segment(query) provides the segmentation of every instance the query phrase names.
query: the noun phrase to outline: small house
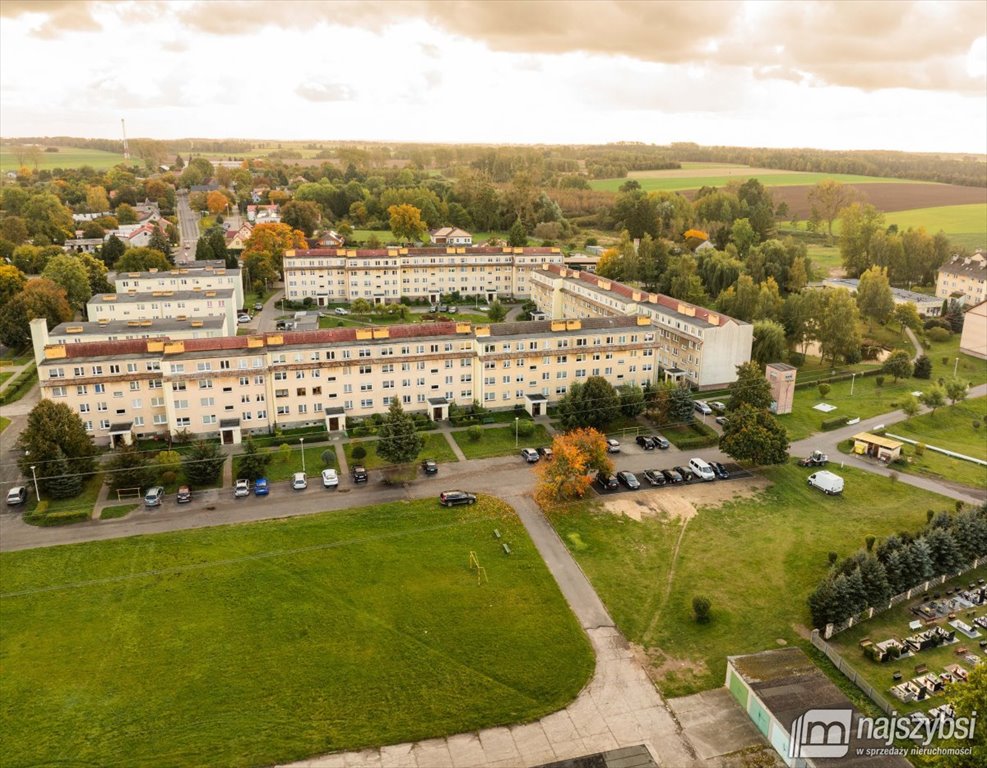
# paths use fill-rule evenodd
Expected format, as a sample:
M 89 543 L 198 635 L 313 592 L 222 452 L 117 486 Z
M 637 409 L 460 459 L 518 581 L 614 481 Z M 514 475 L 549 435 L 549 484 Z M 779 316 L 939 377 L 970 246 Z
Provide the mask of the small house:
M 886 437 L 864 432 L 853 436 L 853 452 L 858 455 L 864 455 L 875 458 L 884 463 L 889 463 L 900 458 L 903 443 Z

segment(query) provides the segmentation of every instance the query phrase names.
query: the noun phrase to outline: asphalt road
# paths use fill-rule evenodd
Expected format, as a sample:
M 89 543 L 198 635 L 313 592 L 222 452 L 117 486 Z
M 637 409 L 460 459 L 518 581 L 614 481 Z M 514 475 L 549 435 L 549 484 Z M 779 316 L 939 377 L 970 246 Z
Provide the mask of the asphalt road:
M 177 207 L 180 237 L 179 250 L 176 260 L 177 263 L 189 262 L 194 260 L 196 247 L 199 235 L 198 226 L 198 215 L 190 208 L 188 200 L 188 193 L 180 191 L 177 196 Z

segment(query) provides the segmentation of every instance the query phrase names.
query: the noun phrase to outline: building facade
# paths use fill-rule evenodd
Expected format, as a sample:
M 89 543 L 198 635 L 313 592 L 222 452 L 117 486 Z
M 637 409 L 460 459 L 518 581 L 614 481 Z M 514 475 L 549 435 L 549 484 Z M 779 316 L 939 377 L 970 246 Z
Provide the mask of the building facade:
M 234 290 L 230 288 L 220 289 L 165 290 L 137 293 L 96 294 L 87 304 L 87 316 L 90 322 L 117 321 L 142 321 L 146 320 L 202 318 L 221 316 L 225 319 L 226 335 L 235 335 L 237 327 L 237 307 Z
M 287 297 L 298 302 L 310 296 L 320 306 L 336 303 L 348 303 L 360 298 L 376 303 L 396 303 L 402 298 L 423 299 L 438 303 L 442 294 L 483 295 L 488 301 L 498 297 L 526 297 L 530 294 L 529 273 L 544 264 L 562 264 L 562 254 L 558 248 L 465 247 L 427 248 L 414 248 L 289 250 L 284 256 L 284 271 Z
M 953 298 L 968 306 L 973 306 L 987 300 L 987 256 L 982 250 L 969 257 L 955 256 L 940 267 L 937 278 L 936 295 L 940 300 Z
M 753 325 L 710 310 L 660 294 L 652 293 L 593 275 L 552 264 L 547 264 L 530 274 L 531 297 L 540 310 L 555 320 L 568 318 L 643 317 L 654 324 L 656 336 L 655 359 L 667 380 L 683 381 L 699 389 L 718 388 L 737 380 L 736 367 L 750 360 L 753 332 Z
M 232 289 L 236 309 L 244 307 L 244 294 L 240 268 L 227 268 L 222 260 L 211 260 L 198 262 L 166 271 L 153 270 L 146 272 L 125 272 L 117 273 L 114 279 L 116 293 L 148 293 L 158 291 L 201 291 L 223 289 Z
M 42 359 L 44 347 L 55 344 L 73 344 L 78 343 L 157 338 L 181 339 L 216 338 L 227 336 L 225 316 L 216 315 L 211 317 L 178 319 L 111 321 L 94 322 L 76 321 L 63 323 L 48 331 L 45 318 L 38 318 L 31 321 L 32 344 L 36 359 Z
M 573 382 L 600 375 L 615 385 L 654 383 L 657 330 L 644 316 L 561 321 L 504 323 L 473 327 L 468 323 L 445 322 L 376 328 L 344 328 L 206 339 L 149 339 L 51 344 L 41 350 L 38 368 L 43 396 L 66 404 L 82 418 L 88 432 L 103 444 L 185 430 L 195 435 L 237 444 L 246 433 L 266 433 L 277 427 L 316 427 L 334 431 L 345 429 L 347 417 L 363 417 L 385 411 L 395 398 L 409 411 L 425 412 L 431 419 L 446 419 L 450 404 L 468 405 L 475 400 L 489 408 L 508 409 L 523 408 L 536 416 L 565 395 Z
M 987 300 L 970 309 L 965 315 L 960 344 L 960 351 L 983 360 L 987 360 Z

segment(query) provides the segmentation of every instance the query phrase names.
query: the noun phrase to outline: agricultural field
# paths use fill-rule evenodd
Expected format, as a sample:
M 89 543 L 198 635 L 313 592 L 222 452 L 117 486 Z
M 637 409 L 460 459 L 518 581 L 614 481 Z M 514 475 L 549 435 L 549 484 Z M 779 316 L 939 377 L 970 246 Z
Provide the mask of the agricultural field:
M 595 668 L 592 649 L 516 514 L 503 502 L 487 497 L 469 508 L 444 509 L 433 500 L 391 503 L 306 517 L 0 554 L 2 564 L 0 714 L 5 766 L 74 764 L 107 766 L 256 766 L 297 760 L 326 752 L 423 739 L 534 719 L 565 706 L 581 690 Z M 480 584 L 468 564 L 474 551 L 487 576 Z M 506 557 L 492 531 L 497 528 L 514 553 Z
M 614 192 L 629 179 L 637 180 L 645 191 L 663 190 L 674 191 L 697 189 L 703 186 L 723 186 L 732 182 L 742 182 L 750 178 L 757 178 L 764 186 L 777 187 L 811 186 L 825 179 L 834 179 L 845 184 L 896 184 L 909 183 L 897 179 L 845 174 L 804 173 L 791 171 L 724 164 L 683 164 L 687 167 L 678 169 L 630 172 L 627 178 L 598 179 L 590 181 L 590 188 Z
M 892 212 L 935 207 L 951 208 L 955 206 L 987 205 L 987 190 L 981 188 L 923 182 L 911 182 L 898 179 L 874 179 L 864 182 L 846 182 L 855 189 L 860 200 L 873 205 L 881 211 Z M 773 186 L 772 195 L 776 204 L 783 202 L 787 203 L 791 212 L 802 219 L 808 218 L 812 209 L 807 198 L 812 186 L 785 186 L 769 185 L 765 182 L 766 186 Z M 913 222 L 934 233 L 945 225 L 934 226 L 924 220 Z M 888 224 L 895 222 L 895 217 L 887 215 Z M 840 178 L 836 176 L 821 176 L 821 178 Z
M 84 166 L 89 166 L 98 170 L 111 168 L 124 161 L 123 155 L 99 150 L 69 147 L 59 147 L 59 151 L 51 153 L 43 152 L 39 155 L 38 169 L 43 170 L 50 170 L 56 168 L 78 168 Z M 0 145 L 0 171 L 5 172 L 19 170 L 20 165 L 12 148 L 6 145 Z M 27 166 L 33 169 L 33 162 L 26 162 Z
M 900 230 L 923 227 L 931 234 L 943 230 L 953 243 L 970 249 L 987 248 L 987 202 L 962 205 L 952 205 L 896 211 L 888 214 L 886 218 L 889 224 L 896 224 Z
M 726 655 L 754 652 L 787 644 L 807 645 L 810 620 L 806 599 L 827 571 L 829 550 L 846 556 L 864 545 L 866 535 L 884 536 L 900 530 L 916 530 L 926 523 L 926 509 L 953 508 L 950 499 L 851 469 L 840 470 L 846 481 L 844 497 L 830 497 L 806 486 L 807 471 L 792 464 L 768 469 L 758 478 L 687 486 L 670 492 L 660 488 L 612 497 L 605 503 L 587 502 L 549 513 L 554 526 L 597 590 L 623 633 L 650 662 L 652 675 L 666 696 L 678 696 L 722 686 Z M 712 601 L 712 621 L 701 626 L 692 617 L 691 600 L 699 594 Z

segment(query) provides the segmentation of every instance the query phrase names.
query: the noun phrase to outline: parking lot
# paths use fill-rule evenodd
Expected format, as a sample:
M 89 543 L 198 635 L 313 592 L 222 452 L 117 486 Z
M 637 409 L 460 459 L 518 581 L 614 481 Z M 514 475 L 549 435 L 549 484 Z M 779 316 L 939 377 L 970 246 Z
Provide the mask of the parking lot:
M 695 478 L 690 481 L 686 481 L 675 483 L 667 483 L 662 486 L 653 486 L 646 480 L 642 471 L 638 470 L 633 472 L 642 486 L 638 489 L 631 489 L 620 483 L 617 488 L 608 490 L 601 488 L 599 484 L 594 481 L 591 486 L 594 492 L 599 496 L 612 496 L 624 493 L 635 493 L 641 490 L 664 491 L 671 491 L 688 486 L 704 485 L 706 482 L 721 483 L 742 479 L 754 478 L 754 474 L 735 463 L 724 463 L 723 465 L 729 474 L 729 478 L 712 481 L 705 481 Z M 655 469 L 672 469 L 674 465 L 669 461 L 658 463 Z M 619 464 L 615 461 L 615 472 L 626 471 Z M 676 465 L 687 466 L 687 461 L 678 460 Z M 658 453 L 653 451 L 640 451 L 644 453 Z M 678 458 L 669 457 L 674 461 Z

